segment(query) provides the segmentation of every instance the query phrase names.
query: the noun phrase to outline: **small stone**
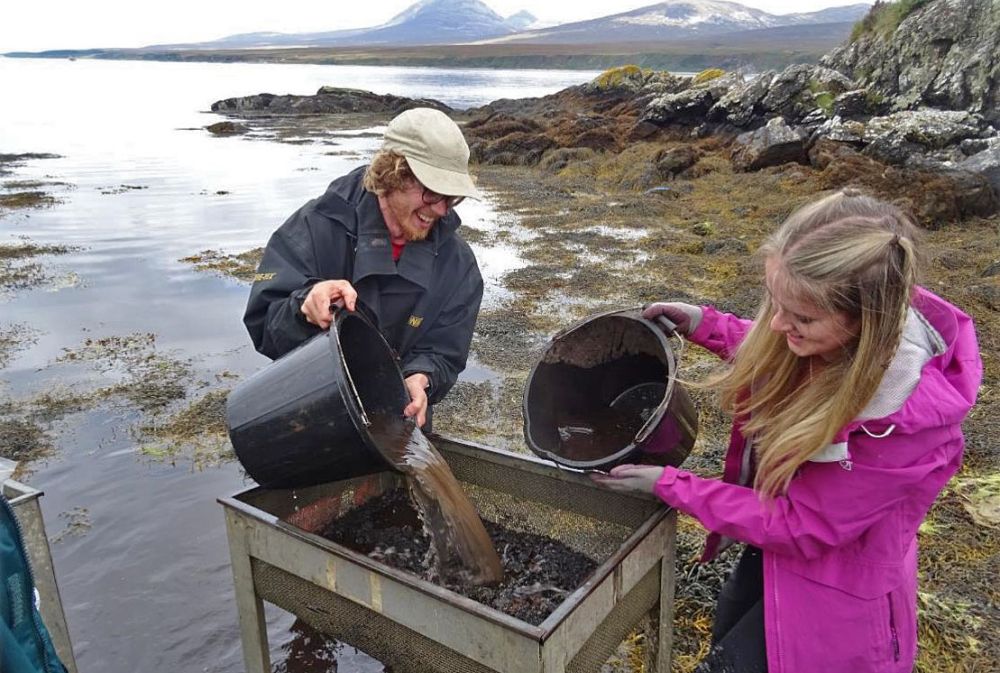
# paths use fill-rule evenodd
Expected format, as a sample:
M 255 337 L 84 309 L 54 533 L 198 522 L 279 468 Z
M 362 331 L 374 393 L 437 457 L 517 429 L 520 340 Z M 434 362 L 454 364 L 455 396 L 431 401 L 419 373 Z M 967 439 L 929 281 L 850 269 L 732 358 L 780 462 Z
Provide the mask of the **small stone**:
M 692 232 L 700 236 L 709 236 L 715 234 L 715 225 L 711 222 L 702 222 L 695 224 L 692 228 Z

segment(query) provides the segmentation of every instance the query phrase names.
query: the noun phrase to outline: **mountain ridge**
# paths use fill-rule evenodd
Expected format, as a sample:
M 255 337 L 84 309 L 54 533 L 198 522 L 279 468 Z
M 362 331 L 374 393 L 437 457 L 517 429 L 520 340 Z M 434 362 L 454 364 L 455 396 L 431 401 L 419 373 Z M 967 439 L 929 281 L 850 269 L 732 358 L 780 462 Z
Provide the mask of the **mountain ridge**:
M 659 3 L 603 17 L 559 25 L 539 30 L 484 40 L 483 44 L 495 43 L 564 44 L 594 41 L 593 36 L 599 34 L 606 42 L 645 42 L 660 39 L 682 39 L 791 26 L 852 22 L 863 18 L 870 6 L 863 2 L 844 7 L 827 8 L 816 12 L 775 15 L 726 0 L 666 0 Z
M 141 49 L 253 49 L 283 47 L 415 46 L 422 45 L 514 43 L 545 44 L 648 42 L 661 39 L 681 39 L 788 26 L 859 21 L 867 12 L 870 4 L 860 3 L 844 7 L 828 8 L 814 12 L 777 15 L 726 0 L 670 0 L 607 16 L 531 30 L 531 26 L 538 21 L 529 12 L 521 11 L 505 19 L 480 0 L 420 0 L 382 24 L 366 28 L 298 33 L 256 32 L 231 35 L 207 42 L 150 45 Z

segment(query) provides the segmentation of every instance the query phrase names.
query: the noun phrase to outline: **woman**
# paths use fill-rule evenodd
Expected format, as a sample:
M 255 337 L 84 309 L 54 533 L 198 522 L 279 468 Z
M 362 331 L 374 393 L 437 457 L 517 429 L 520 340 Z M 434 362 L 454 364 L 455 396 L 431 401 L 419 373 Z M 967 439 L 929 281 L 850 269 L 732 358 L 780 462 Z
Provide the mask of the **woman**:
M 748 545 L 719 598 L 711 652 L 700 671 L 769 671 L 773 673 L 912 672 L 916 649 L 916 531 L 935 498 L 960 465 L 963 448 L 961 424 L 973 404 L 983 372 L 972 322 L 966 314 L 916 284 L 916 226 L 894 206 L 856 193 L 842 191 L 794 212 L 763 247 L 766 294 L 753 322 L 708 308 L 676 303 L 654 303 L 644 311 L 645 318 L 669 317 L 688 338 L 729 362 L 725 370 L 704 385 L 720 391 L 722 404 L 735 418 L 722 480 L 701 478 L 678 468 L 623 465 L 593 479 L 609 489 L 653 492 L 672 507 L 696 517 L 710 532 L 702 560 L 713 558 L 724 544 L 735 539 Z

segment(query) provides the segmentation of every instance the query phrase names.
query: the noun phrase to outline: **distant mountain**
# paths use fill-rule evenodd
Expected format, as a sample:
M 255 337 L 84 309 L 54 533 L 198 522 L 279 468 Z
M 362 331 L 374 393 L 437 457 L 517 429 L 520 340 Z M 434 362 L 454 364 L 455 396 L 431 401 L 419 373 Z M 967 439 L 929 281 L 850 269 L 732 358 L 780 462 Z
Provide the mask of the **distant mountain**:
M 393 44 L 406 45 L 453 44 L 480 40 L 485 36 L 507 35 L 516 31 L 498 14 L 480 0 L 421 0 L 383 26 L 369 30 L 362 35 L 340 44 Z
M 520 12 L 505 19 L 480 0 L 421 0 L 382 25 L 366 28 L 294 34 L 261 32 L 233 35 L 212 41 L 194 44 L 153 45 L 145 49 L 242 49 L 272 47 L 307 47 L 436 45 L 474 42 L 519 32 L 537 23 L 535 17 L 527 12 Z
M 495 38 L 483 42 L 494 43 L 542 44 L 565 44 L 647 42 L 684 39 L 774 28 L 785 26 L 842 23 L 860 20 L 870 9 L 870 4 L 858 4 L 806 13 L 776 15 L 725 0 L 669 0 L 660 3 L 601 18 L 567 24 Z
M 657 52 L 681 42 L 692 46 L 700 40 L 714 42 L 719 35 L 741 36 L 771 53 L 780 52 L 784 44 L 795 44 L 810 51 L 803 43 L 818 36 L 821 43 L 838 42 L 847 37 L 853 24 L 867 13 L 869 4 L 858 4 L 807 13 L 776 15 L 723 0 L 669 0 L 634 10 L 591 20 L 544 27 L 530 13 L 522 11 L 505 19 L 480 0 L 421 0 L 380 26 L 294 34 L 271 32 L 245 33 L 199 43 L 153 45 L 131 50 L 102 49 L 78 54 L 95 58 L 149 58 L 170 60 L 183 57 L 177 53 L 280 49 L 297 47 L 362 48 L 385 48 L 452 45 L 495 45 L 516 48 L 547 44 L 562 45 L 598 45 L 643 43 L 642 50 Z M 77 53 L 58 50 L 37 55 L 59 57 Z M 226 54 L 224 58 L 239 60 L 239 54 Z M 768 31 L 786 28 L 772 35 Z M 16 56 L 32 56 L 25 52 Z

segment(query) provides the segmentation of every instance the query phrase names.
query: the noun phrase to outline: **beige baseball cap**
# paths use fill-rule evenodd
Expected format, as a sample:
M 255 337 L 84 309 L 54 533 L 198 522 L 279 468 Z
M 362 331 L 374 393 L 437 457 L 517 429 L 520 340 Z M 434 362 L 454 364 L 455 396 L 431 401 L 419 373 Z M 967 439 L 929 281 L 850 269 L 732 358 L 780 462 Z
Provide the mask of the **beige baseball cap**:
M 400 114 L 390 121 L 384 136 L 382 149 L 394 151 L 404 156 L 413 174 L 426 188 L 445 196 L 459 196 L 483 199 L 468 172 L 469 148 L 458 125 L 442 112 L 431 108 L 414 108 Z

